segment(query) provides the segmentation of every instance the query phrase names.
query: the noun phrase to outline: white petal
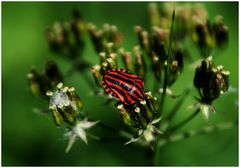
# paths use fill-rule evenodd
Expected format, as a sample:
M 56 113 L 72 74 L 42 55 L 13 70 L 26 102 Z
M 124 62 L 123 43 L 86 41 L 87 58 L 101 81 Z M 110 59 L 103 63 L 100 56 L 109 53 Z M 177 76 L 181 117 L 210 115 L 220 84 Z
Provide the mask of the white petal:
M 209 117 L 209 106 L 207 105 L 202 105 L 201 104 L 200 109 L 202 112 L 204 116 L 208 121 Z
M 153 131 L 159 134 L 163 134 L 163 132 L 154 126 L 153 127 Z
M 73 145 L 76 139 L 76 137 L 77 136 L 73 135 L 69 137 L 69 141 L 66 149 L 65 152 L 68 153 Z
M 152 124 L 155 124 L 159 122 L 162 118 L 163 117 L 160 117 L 152 121 Z
M 87 139 L 86 131 L 82 128 L 80 127 L 78 127 L 75 129 L 76 133 L 80 138 L 81 139 L 87 144 L 88 144 Z
M 96 121 L 92 122 L 85 119 L 85 120 L 80 121 L 77 125 L 78 125 L 83 128 L 86 129 L 91 127 L 97 124 L 99 121 Z
M 132 138 L 127 142 L 123 145 L 127 145 L 134 142 L 138 141 L 140 138 L 140 137 L 136 138 Z

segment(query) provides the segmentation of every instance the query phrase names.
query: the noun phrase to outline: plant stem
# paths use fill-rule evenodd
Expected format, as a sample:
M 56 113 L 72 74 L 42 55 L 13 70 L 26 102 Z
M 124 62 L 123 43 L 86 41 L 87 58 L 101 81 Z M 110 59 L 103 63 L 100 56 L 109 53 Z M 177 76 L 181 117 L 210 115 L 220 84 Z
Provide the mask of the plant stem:
M 183 96 L 178 101 L 167 116 L 163 123 L 162 122 L 160 130 L 164 130 L 162 131 L 166 130 L 172 120 L 176 114 L 177 113 L 184 102 L 186 97 L 189 95 L 190 91 L 190 89 L 188 88 L 183 92 Z
M 159 115 L 161 117 L 163 109 L 164 102 L 165 100 L 166 92 L 168 81 L 168 73 L 170 65 L 171 58 L 170 54 L 171 48 L 171 44 L 173 32 L 173 28 L 175 15 L 175 8 L 173 11 L 172 19 L 172 23 L 170 35 L 170 39 L 168 49 L 168 55 L 167 64 L 164 69 L 164 78 L 163 91 L 160 104 Z
M 173 9 L 172 22 L 170 36 L 169 46 L 168 47 L 168 51 L 167 66 L 164 66 L 164 75 L 163 92 L 161 98 L 160 104 L 159 107 L 159 114 L 158 112 L 159 117 L 162 117 L 163 107 L 166 95 L 166 92 L 168 80 L 168 73 L 170 65 L 171 57 L 170 58 L 171 43 L 173 31 L 174 20 L 175 16 L 175 8 Z M 155 151 L 154 160 L 155 162 L 158 157 L 159 151 L 157 144 L 155 146 Z M 156 139 L 158 142 L 160 139 L 160 135 L 158 135 Z M 161 125 L 159 123 L 158 127 L 160 128 Z
M 106 129 L 115 134 L 116 134 L 121 137 L 125 139 L 130 140 L 133 136 L 132 134 L 126 131 L 122 130 L 118 130 L 112 127 L 101 122 L 99 122 L 98 125 L 104 129 Z M 91 136 L 92 139 L 93 137 L 93 139 L 105 142 L 110 142 L 114 139 L 116 138 L 110 137 L 98 137 L 94 136 L 96 137 Z M 135 143 L 141 146 L 144 146 L 145 147 L 149 145 L 144 141 L 140 139 L 136 142 Z M 93 121 L 95 120 L 89 119 L 89 121 Z
M 190 138 L 197 135 L 203 135 L 214 132 L 215 131 L 219 130 L 223 130 L 233 128 L 233 127 L 238 125 L 238 121 L 234 121 L 236 122 L 228 122 L 215 125 L 211 125 L 211 126 L 204 127 L 198 130 L 192 130 L 182 133 L 172 135 L 166 138 L 164 138 L 158 141 L 158 147 L 160 147 L 169 143 L 181 140 L 188 138 Z
M 174 126 L 168 130 L 167 131 L 168 134 L 170 134 L 174 132 L 178 129 L 185 125 L 186 124 L 190 121 L 196 116 L 197 116 L 197 113 L 198 115 L 200 111 L 199 107 L 196 111 L 184 120 L 178 124 Z
M 238 121 L 234 121 L 236 122 L 231 122 L 221 123 L 221 124 L 204 127 L 198 130 L 192 130 L 182 133 L 171 135 L 168 137 L 163 137 L 157 141 L 156 146 L 157 150 L 156 151 L 154 160 L 155 166 L 158 165 L 159 161 L 158 160 L 159 156 L 160 158 L 159 154 L 160 150 L 159 152 L 160 147 L 161 147 L 170 143 L 182 140 L 193 137 L 199 135 L 203 135 L 211 133 L 215 131 L 226 130 L 226 129 L 230 129 L 236 126 L 238 126 Z

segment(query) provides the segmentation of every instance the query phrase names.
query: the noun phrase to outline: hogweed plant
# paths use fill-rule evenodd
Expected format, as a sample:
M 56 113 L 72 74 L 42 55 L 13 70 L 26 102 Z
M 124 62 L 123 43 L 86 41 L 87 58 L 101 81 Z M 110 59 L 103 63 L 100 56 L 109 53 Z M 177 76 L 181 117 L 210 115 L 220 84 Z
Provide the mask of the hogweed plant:
M 228 91 L 230 72 L 221 65 L 214 64 L 214 50 L 227 47 L 229 34 L 228 29 L 223 20 L 223 16 L 217 16 L 213 23 L 208 20 L 207 12 L 203 6 L 195 5 L 180 5 L 165 3 L 159 11 L 157 4 L 149 4 L 149 10 L 150 32 L 138 25 L 134 27 L 138 44 L 133 47 L 133 53 L 122 48 L 124 34 L 119 31 L 116 25 L 104 24 L 102 28 L 98 28 L 92 23 L 84 21 L 79 11 L 73 11 L 73 20 L 66 22 L 57 22 L 46 28 L 45 35 L 50 49 L 62 56 L 73 65 L 71 70 L 64 75 L 60 69 L 54 61 L 47 61 L 44 71 L 40 73 L 33 67 L 28 74 L 29 89 L 33 95 L 49 101 L 48 110 L 51 115 L 56 126 L 65 128 L 66 132 L 63 134 L 70 140 L 65 152 L 70 150 L 75 140 L 80 139 L 87 144 L 89 138 L 99 141 L 105 141 L 105 136 L 91 134 L 91 127 L 101 127 L 114 132 L 117 136 L 125 138 L 122 143 L 126 145 L 133 143 L 138 144 L 146 148 L 151 148 L 157 155 L 160 147 L 169 143 L 197 135 L 210 133 L 216 130 L 230 129 L 238 123 L 235 121 L 201 128 L 197 130 L 181 133 L 174 133 L 190 121 L 201 112 L 207 120 L 211 114 L 216 111 L 214 107 L 214 101 Z M 87 70 L 92 73 L 93 79 L 85 78 L 94 88 L 94 96 L 100 96 L 107 100 L 107 104 L 114 106 L 120 117 L 119 118 L 130 129 L 122 130 L 116 130 L 100 120 L 92 120 L 84 110 L 83 103 L 88 100 L 82 100 L 73 86 L 65 86 L 65 77 L 75 71 L 79 71 L 83 77 Z M 176 82 L 186 66 L 186 60 L 195 65 L 185 44 L 186 41 L 190 41 L 198 47 L 200 57 L 195 68 L 195 74 L 192 82 L 199 94 L 194 96 L 196 101 L 192 106 L 195 111 L 187 118 L 175 125 L 171 124 L 173 120 L 191 89 L 183 89 L 181 95 L 176 95 L 171 88 Z M 83 50 L 86 45 L 86 40 L 89 36 L 93 45 L 93 49 L 100 60 L 94 66 L 84 60 Z M 167 113 L 164 108 L 167 95 L 177 102 L 171 112 Z M 154 88 L 144 85 L 149 79 L 154 84 Z M 104 104 L 106 110 L 110 107 Z M 149 78 L 152 74 L 153 79 Z

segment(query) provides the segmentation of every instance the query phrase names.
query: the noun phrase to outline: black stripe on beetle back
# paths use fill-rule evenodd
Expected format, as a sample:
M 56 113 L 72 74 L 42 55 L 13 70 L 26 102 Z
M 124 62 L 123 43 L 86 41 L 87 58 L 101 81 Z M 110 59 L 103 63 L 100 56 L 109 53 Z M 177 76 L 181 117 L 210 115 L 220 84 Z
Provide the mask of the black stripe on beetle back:
M 135 102 L 136 101 L 136 97 L 135 99 L 132 95 L 127 96 L 125 93 L 125 92 L 118 88 L 112 85 L 111 87 L 113 90 L 114 93 L 114 90 L 124 98 L 124 102 L 127 104 L 133 104 L 131 102 L 132 100 L 132 102 Z M 130 101 L 131 100 L 130 102 L 129 100 L 129 96 L 130 97 Z
M 124 91 L 128 90 L 126 91 L 130 92 L 126 95 L 131 95 L 132 98 L 133 96 L 137 98 L 134 98 L 135 100 L 144 99 L 143 94 L 142 96 L 140 91 L 139 94 L 137 91 L 129 87 L 118 81 L 117 80 L 119 79 L 113 80 L 115 79 L 109 78 L 112 76 L 106 76 L 105 79 L 106 80 L 110 81 L 108 82 L 112 84 L 110 87 L 113 87 L 115 85 L 119 87 Z
M 108 74 L 110 76 L 114 76 L 114 77 L 123 81 L 129 84 L 130 85 L 134 85 L 135 86 L 140 90 L 144 89 L 143 88 L 143 82 L 141 81 L 142 82 L 138 81 L 135 81 L 133 83 L 133 81 L 129 79 L 125 76 L 119 73 L 118 74 L 114 73 Z M 137 84 L 134 83 L 136 82 Z M 140 85 L 137 85 L 138 84 Z
M 144 99 L 144 95 L 142 89 L 139 88 L 137 84 L 136 84 L 130 80 L 125 79 L 120 77 L 116 75 L 112 75 L 112 74 L 106 77 L 109 79 L 110 76 L 112 81 L 113 80 L 119 81 L 117 82 L 121 84 L 118 86 L 120 86 L 125 90 L 129 91 L 130 93 L 134 93 L 136 96 L 142 98 L 140 99 Z M 136 88 L 136 90 L 132 88 L 127 86 L 124 84 L 120 83 L 121 81 L 125 82 L 131 86 L 132 86 Z
M 119 72 L 119 74 L 127 78 L 128 76 L 128 78 L 132 78 L 133 79 L 137 81 L 135 82 L 138 82 L 143 88 L 144 86 L 143 78 L 139 76 L 132 74 L 131 74 L 127 72 L 121 73 L 123 72 Z

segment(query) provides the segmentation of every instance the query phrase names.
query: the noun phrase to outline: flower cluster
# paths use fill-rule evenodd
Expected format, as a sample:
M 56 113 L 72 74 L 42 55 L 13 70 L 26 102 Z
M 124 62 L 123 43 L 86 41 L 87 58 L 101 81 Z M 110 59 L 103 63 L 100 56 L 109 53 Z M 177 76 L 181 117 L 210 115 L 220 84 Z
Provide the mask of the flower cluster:
M 123 103 L 118 103 L 116 104 L 117 108 L 120 112 L 121 117 L 124 123 L 127 125 L 141 129 L 146 129 L 147 127 L 153 120 L 156 116 L 158 109 L 158 107 L 157 98 L 153 96 L 152 95 L 150 91 L 146 91 L 148 92 L 145 92 L 146 98 L 145 100 L 137 102 L 137 103 L 130 106 L 128 106 Z
M 69 22 L 55 22 L 51 27 L 47 27 L 45 30 L 45 36 L 49 46 L 52 51 L 59 53 L 70 59 L 74 59 L 79 56 L 81 56 L 84 46 L 84 39 L 83 39 L 85 28 L 85 24 L 79 11 L 75 10 L 73 13 L 73 20 Z
M 156 120 L 158 108 L 157 98 L 152 95 L 150 91 L 143 91 L 146 99 L 142 100 L 136 101 L 136 103 L 129 105 L 125 104 L 124 102 L 118 101 L 115 105 L 119 111 L 122 121 L 127 125 L 137 129 L 137 135 L 134 139 L 138 138 L 143 134 L 139 134 L 139 131 L 143 133 L 148 130 L 151 132 L 154 129 L 146 129 L 152 127 Z M 119 51 L 119 54 L 111 51 L 114 51 L 110 48 L 113 47 L 113 43 L 107 43 L 108 48 L 107 52 L 101 52 L 99 55 L 99 64 L 92 67 L 92 73 L 94 77 L 96 84 L 102 89 L 102 82 L 103 78 L 107 71 L 118 67 L 117 57 L 120 56 L 124 64 L 125 68 L 131 72 L 136 72 L 137 75 L 145 75 L 146 71 L 146 64 L 142 54 L 138 46 L 134 47 L 134 52 L 136 57 L 136 61 L 132 59 L 132 53 L 125 51 L 122 47 Z M 154 139 L 150 137 L 151 141 Z M 109 98 L 112 99 L 111 95 Z M 148 135 L 152 133 L 147 133 Z
M 200 100 L 202 103 L 211 105 L 213 101 L 229 89 L 229 78 L 230 72 L 226 70 L 223 70 L 223 65 L 215 66 L 212 60 L 212 57 L 208 57 L 207 59 L 202 61 L 200 66 L 196 68 L 196 70 L 194 80 L 194 86 L 198 89 L 200 96 Z
M 88 26 L 88 30 L 92 41 L 93 47 L 94 45 L 95 50 L 97 53 L 106 51 L 107 49 L 107 45 L 108 43 L 112 43 L 113 45 L 113 50 L 116 51 L 122 42 L 122 33 L 118 31 L 118 30 L 117 26 L 114 25 L 104 24 L 102 29 L 97 30 L 96 26 L 92 23 L 91 22 Z
M 57 65 L 54 61 L 51 60 L 46 62 L 44 70 L 40 74 L 33 66 L 30 71 L 27 75 L 29 86 L 29 88 L 32 94 L 37 97 L 46 97 L 46 93 L 48 90 L 52 90 L 58 83 L 63 81 L 63 77 Z
M 181 43 L 190 35 L 194 42 L 198 45 L 203 57 L 207 57 L 209 55 L 212 48 L 221 48 L 226 46 L 228 42 L 228 27 L 224 24 L 222 16 L 217 16 L 212 24 L 208 19 L 208 13 L 206 9 L 200 4 L 181 4 L 175 3 L 175 9 L 176 15 L 175 20 L 174 33 L 175 43 Z M 171 14 L 173 3 L 165 2 L 167 3 L 163 3 L 162 7 L 159 11 L 157 4 L 153 3 L 149 5 L 149 13 L 151 24 L 151 26 L 156 27 L 163 29 L 168 29 L 171 25 Z
M 221 48 L 227 45 L 228 43 L 228 27 L 224 24 L 223 19 L 223 17 L 219 16 L 217 16 L 215 20 L 211 25 L 209 21 L 199 21 L 197 20 L 195 24 L 193 33 L 192 34 L 192 38 L 194 42 L 198 45 L 203 55 L 203 57 L 207 57 L 211 50 L 211 49 L 216 48 Z
M 167 62 L 169 41 L 169 30 L 170 29 L 166 28 L 153 27 L 153 32 L 150 34 L 139 26 L 135 26 L 135 31 L 138 37 L 139 45 L 141 46 L 141 50 L 145 53 L 147 54 L 151 61 L 151 66 L 154 73 L 155 78 L 159 81 L 161 81 L 164 68 L 167 66 Z M 183 59 L 183 55 L 184 55 L 182 47 L 179 45 L 174 45 L 172 51 L 172 56 L 170 61 L 169 72 L 168 76 L 169 76 L 168 84 L 169 86 L 173 84 L 177 79 L 177 78 L 182 71 L 184 66 Z
M 45 94 L 50 97 L 49 108 L 49 109 L 52 113 L 53 118 L 56 125 L 60 125 L 63 124 L 63 121 L 71 125 L 75 125 L 76 123 L 77 117 L 79 113 L 82 108 L 83 104 L 79 97 L 75 92 L 74 89 L 75 91 L 74 87 L 66 87 L 68 86 L 63 87 L 63 83 L 59 83 L 57 86 L 57 90 L 53 92 L 54 91 L 49 91 Z
M 67 145 L 66 152 L 70 150 L 75 141 L 77 137 L 83 140 L 86 144 L 88 143 L 87 138 L 87 134 L 86 129 L 88 129 L 92 127 L 98 123 L 98 121 L 92 122 L 94 121 L 89 121 L 81 110 L 82 110 L 83 104 L 81 100 L 77 94 L 76 93 L 74 87 L 71 87 L 63 86 L 63 83 L 59 83 L 57 86 L 57 90 L 53 91 L 49 91 L 45 94 L 50 97 L 49 106 L 49 110 L 51 111 L 54 121 L 57 126 L 63 126 L 67 128 L 66 136 L 69 140 L 68 147 Z M 65 126 L 63 125 L 66 124 Z
M 223 69 L 223 66 L 218 66 L 213 63 L 212 57 L 208 57 L 211 49 L 225 47 L 228 41 L 228 27 L 225 25 L 221 16 L 217 16 L 214 22 L 211 24 L 207 17 L 207 12 L 204 7 L 198 5 L 194 6 L 188 4 L 176 6 L 172 11 L 171 3 L 164 3 L 160 11 L 156 4 L 152 3 L 149 7 L 151 27 L 150 32 L 138 25 L 134 27 L 138 40 L 137 45 L 133 47 L 133 52 L 125 51 L 121 46 L 123 36 L 115 25 L 105 24 L 101 29 L 97 29 L 93 22 L 88 24 L 87 29 L 91 39 L 92 44 L 99 57 L 99 63 L 93 66 L 91 71 L 97 86 L 108 94 L 108 102 L 112 102 L 114 98 L 118 100 L 115 104 L 116 109 L 119 111 L 120 117 L 124 124 L 132 128 L 133 132 L 133 136 L 126 144 L 138 141 L 141 137 L 147 145 L 151 145 L 157 138 L 158 134 L 162 133 L 159 129 L 163 130 L 170 134 L 189 121 L 201 111 L 208 118 L 210 112 L 214 111 L 212 104 L 221 95 L 229 89 L 229 78 L 230 72 Z M 82 112 L 83 102 L 75 91 L 74 87 L 68 87 L 63 85 L 63 76 L 57 66 L 53 61 L 48 61 L 42 73 L 37 72 L 35 68 L 31 69 L 28 75 L 29 88 L 33 95 L 48 98 L 49 100 L 49 108 L 56 126 L 60 126 L 67 129 L 66 137 L 70 140 L 66 151 L 69 151 L 77 137 L 87 143 L 87 136 L 93 136 L 85 130 L 97 124 L 100 121 L 92 121 Z M 190 36 L 200 49 L 201 55 L 204 58 L 196 69 L 194 79 L 194 85 L 198 90 L 200 98 L 198 98 L 197 111 L 184 121 L 171 128 L 170 122 L 183 101 L 181 100 L 176 104 L 176 108 L 170 113 L 163 117 L 164 121 L 160 123 L 159 122 L 163 115 L 163 107 L 166 94 L 176 98 L 170 88 L 176 81 L 183 70 L 184 66 L 184 59 L 187 55 L 184 41 Z M 89 64 L 80 57 L 84 47 L 84 39 L 85 23 L 78 11 L 74 11 L 73 16 L 73 20 L 69 22 L 56 22 L 52 27 L 48 27 L 45 32 L 46 38 L 51 50 L 66 56 L 72 61 L 73 71 L 77 71 L 86 72 L 85 69 L 89 68 Z M 154 90 L 144 88 L 144 82 L 147 81 L 149 74 L 155 77 Z M 159 91 L 161 98 L 158 102 Z M 120 68 L 122 64 L 125 68 Z

